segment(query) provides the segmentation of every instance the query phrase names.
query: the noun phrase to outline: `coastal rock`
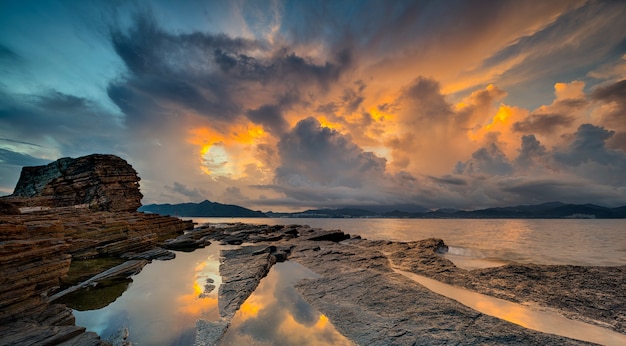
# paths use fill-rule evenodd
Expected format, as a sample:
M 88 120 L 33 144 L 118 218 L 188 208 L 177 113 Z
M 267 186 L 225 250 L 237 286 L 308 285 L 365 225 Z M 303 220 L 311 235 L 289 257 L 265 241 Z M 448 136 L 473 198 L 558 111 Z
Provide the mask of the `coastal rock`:
M 613 329 L 618 332 L 626 333 L 626 266 L 608 267 L 557 265 L 513 264 L 492 268 L 478 269 L 469 271 L 457 267 L 450 261 L 438 254 L 446 250 L 441 239 L 428 239 L 423 241 L 403 243 L 364 241 L 353 243 L 356 247 L 379 248 L 386 253 L 394 267 L 428 277 L 452 285 L 469 289 L 484 294 L 522 304 L 532 304 L 558 310 L 567 317 Z
M 329 318 L 340 332 L 358 344 L 371 345 L 394 345 L 473 344 L 506 345 L 552 344 L 571 345 L 583 345 L 588 343 L 533 331 L 475 311 L 457 302 L 434 293 L 422 286 L 392 271 L 384 254 L 376 249 L 365 250 L 326 241 L 316 252 L 311 244 L 297 245 L 291 258 L 320 274 L 322 278 L 305 280 L 295 286 L 306 300 Z
M 443 256 L 448 248 L 441 239 L 429 239 L 413 242 L 371 241 L 345 235 L 339 231 L 325 231 L 297 225 L 276 227 L 233 224 L 216 226 L 206 235 L 215 240 L 225 240 L 261 244 L 223 251 L 220 269 L 225 281 L 220 288 L 220 310 L 223 317 L 219 322 L 204 322 L 197 325 L 197 345 L 219 343 L 232 317 L 279 256 L 271 255 L 283 251 L 285 258 L 295 261 L 319 274 L 320 278 L 301 281 L 296 287 L 308 302 L 328 317 L 342 334 L 359 344 L 386 345 L 423 344 L 488 344 L 511 345 L 544 344 L 585 345 L 589 343 L 534 331 L 475 311 L 457 302 L 432 292 L 421 285 L 395 272 L 396 268 L 435 278 L 455 278 L 472 282 L 472 275 L 479 275 L 459 268 Z M 517 295 L 524 286 L 507 279 L 498 289 L 510 298 Z M 624 301 L 618 292 L 607 292 L 603 285 L 595 288 L 605 293 L 605 301 Z M 530 285 L 537 284 L 529 272 L 527 278 L 522 279 Z M 502 267 L 511 276 L 518 269 Z M 568 271 L 564 266 L 554 266 L 557 272 Z M 621 304 L 611 304 L 621 310 Z M 611 274 L 614 268 L 603 273 Z M 584 311 L 591 316 L 595 312 Z M 581 313 L 577 318 L 585 320 Z M 581 305 L 587 301 L 578 300 Z
M 19 209 L 15 204 L 8 202 L 9 201 L 0 200 L 0 215 L 17 215 L 21 213 Z
M 70 326 L 43 326 L 33 323 L 14 323 L 12 324 L 0 327 L 0 332 L 2 345 L 61 345 L 92 346 L 101 346 L 110 345 L 108 342 L 102 341 L 96 333 L 90 332 L 86 332 L 84 327 Z
M 74 326 L 74 318 L 70 309 L 62 305 L 49 303 L 47 295 L 59 286 L 59 279 L 67 274 L 72 257 L 66 253 L 70 247 L 64 235 L 62 223 L 58 220 L 26 220 L 18 217 L 0 217 L 0 262 L 2 266 L 0 273 L 0 345 L 66 344 L 71 345 L 106 345 L 95 333 L 86 333 L 84 328 Z
M 22 207 L 51 207 L 84 206 L 94 210 L 119 211 L 134 211 L 141 206 L 142 195 L 139 190 L 139 178 L 136 171 L 125 160 L 113 155 L 94 154 L 74 159 L 70 158 L 63 158 L 44 166 L 23 167 L 20 177 L 14 191 L 9 200 Z
M 222 277 L 222 282 L 219 288 L 218 297 L 218 304 L 220 319 L 216 321 L 210 321 L 198 320 L 196 326 L 196 345 L 216 345 L 226 332 L 235 313 L 244 302 L 255 290 L 262 278 L 266 276 L 276 259 L 265 246 L 244 246 L 236 249 L 223 250 L 221 253 L 220 266 L 219 270 Z M 203 294 L 207 294 L 216 287 L 208 280 Z
M 226 250 L 222 251 L 219 270 L 222 277 L 222 283 L 219 289 L 219 296 L 218 307 L 222 318 L 230 319 L 235 313 L 241 305 L 256 288 L 262 278 L 266 276 L 273 264 L 276 263 L 276 258 L 266 251 L 258 251 L 266 248 L 261 246 L 245 246 L 238 249 Z
M 140 205 L 139 178 L 135 170 L 125 161 L 113 155 L 91 155 L 75 159 L 64 158 L 45 166 L 24 167 L 13 195 L 0 198 L 0 261 L 2 268 L 0 275 L 0 323 L 11 328 L 0 328 L 0 344 L 61 344 L 74 345 L 104 344 L 94 333 L 85 333 L 84 328 L 75 327 L 71 309 L 59 304 L 50 304 L 49 296 L 59 289 L 60 279 L 66 277 L 72 266 L 82 260 L 98 258 L 172 258 L 175 254 L 157 247 L 159 243 L 179 235 L 192 228 L 194 223 L 175 218 L 134 212 Z M 123 267 L 106 270 L 118 264 L 114 259 L 109 266 L 101 264 L 93 266 L 77 266 L 84 269 L 92 267 L 93 272 L 72 273 L 75 279 L 97 275 L 78 288 L 104 281 L 126 280 L 127 276 L 140 270 L 148 262 L 143 259 L 129 262 Z M 64 281 L 68 286 L 74 283 Z

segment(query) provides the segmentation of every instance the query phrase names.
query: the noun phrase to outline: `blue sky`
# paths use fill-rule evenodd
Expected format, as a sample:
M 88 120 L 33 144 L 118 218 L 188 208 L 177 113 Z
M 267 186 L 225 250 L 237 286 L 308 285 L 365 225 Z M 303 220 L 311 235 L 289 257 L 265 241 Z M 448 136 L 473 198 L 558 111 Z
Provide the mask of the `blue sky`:
M 0 194 L 11 194 L 22 166 L 45 164 L 62 157 L 111 152 L 124 158 L 140 173 L 144 203 L 212 200 L 266 210 L 387 204 L 419 204 L 428 207 L 473 208 L 554 201 L 626 205 L 626 10 L 626 4 L 613 1 L 313 1 L 0 1 Z

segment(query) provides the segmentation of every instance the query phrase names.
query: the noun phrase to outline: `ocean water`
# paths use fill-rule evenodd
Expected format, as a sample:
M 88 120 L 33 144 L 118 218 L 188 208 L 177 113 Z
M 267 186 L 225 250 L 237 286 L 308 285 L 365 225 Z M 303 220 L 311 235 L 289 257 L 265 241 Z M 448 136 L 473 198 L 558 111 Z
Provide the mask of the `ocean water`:
M 450 248 L 447 256 L 456 263 L 469 268 L 489 266 L 490 262 L 494 264 L 514 262 L 525 263 L 548 264 L 592 265 L 603 266 L 626 265 L 626 219 L 354 219 L 276 218 L 192 218 L 197 223 L 220 223 L 237 222 L 274 225 L 279 224 L 303 224 L 326 229 L 337 229 L 372 240 L 414 241 L 433 237 L 442 239 Z

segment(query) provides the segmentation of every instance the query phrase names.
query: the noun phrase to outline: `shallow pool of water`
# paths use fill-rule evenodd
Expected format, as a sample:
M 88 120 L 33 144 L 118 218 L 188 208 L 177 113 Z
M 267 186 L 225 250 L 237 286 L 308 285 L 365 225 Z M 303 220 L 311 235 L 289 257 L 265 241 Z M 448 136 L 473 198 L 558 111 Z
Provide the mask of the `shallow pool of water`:
M 126 327 L 129 333 L 128 340 L 139 345 L 191 345 L 195 339 L 195 324 L 197 319 L 215 320 L 219 318 L 217 303 L 217 288 L 207 295 L 201 297 L 208 279 L 212 279 L 218 288 L 221 280 L 219 273 L 219 246 L 212 245 L 190 253 L 176 252 L 176 259 L 167 261 L 154 261 L 146 266 L 140 273 L 132 277 L 132 282 L 124 293 L 108 306 L 96 310 L 82 311 L 74 310 L 76 325 L 83 326 L 105 338 L 114 335 Z M 98 295 L 97 290 L 84 293 Z
M 146 266 L 139 274 L 132 277 L 132 283 L 116 300 L 104 307 L 85 311 L 74 310 L 77 324 L 97 333 L 105 340 L 128 329 L 128 341 L 138 345 L 193 345 L 196 339 L 196 320 L 215 321 L 220 319 L 218 305 L 218 294 L 221 278 L 219 271 L 220 250 L 227 247 L 213 244 L 205 248 L 189 253 L 177 251 L 175 260 L 163 261 L 154 261 Z M 269 344 L 274 345 L 354 345 L 337 331 L 327 318 L 304 301 L 293 285 L 301 279 L 318 277 L 312 271 L 294 262 L 286 262 L 274 265 L 255 291 L 244 303 L 233 319 L 222 344 L 231 345 Z M 86 301 L 98 300 L 99 290 L 81 290 L 76 308 L 83 310 Z M 204 294 L 208 278 L 216 288 L 208 294 Z
M 519 304 L 492 297 L 453 286 L 413 273 L 394 269 L 398 273 L 425 286 L 432 291 L 457 301 L 475 310 L 522 326 L 526 328 L 542 332 L 605 345 L 626 345 L 626 335 L 583 322 L 569 319 L 554 311 L 535 309 Z
M 262 279 L 259 285 L 252 295 L 246 300 L 234 317 L 229 328 L 224 337 L 222 345 L 314 345 L 355 345 L 338 332 L 326 316 L 320 313 L 306 302 L 296 290 L 293 284 L 302 279 L 319 277 L 320 276 L 298 263 L 287 261 L 273 266 L 266 278 Z

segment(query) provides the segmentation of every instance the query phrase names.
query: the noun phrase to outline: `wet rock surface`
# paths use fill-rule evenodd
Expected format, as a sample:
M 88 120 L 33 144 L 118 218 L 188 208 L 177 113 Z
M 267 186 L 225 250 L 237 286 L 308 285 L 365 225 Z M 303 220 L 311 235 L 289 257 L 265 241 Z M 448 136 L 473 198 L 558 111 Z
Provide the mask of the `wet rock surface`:
M 484 294 L 518 303 L 542 306 L 558 310 L 567 317 L 609 328 L 626 334 L 626 266 L 609 267 L 558 265 L 510 264 L 499 267 L 473 270 L 469 271 L 457 267 L 450 261 L 438 254 L 446 251 L 442 240 L 430 239 L 424 241 L 405 243 L 362 241 L 353 244 L 360 247 L 380 249 L 387 254 L 393 266 L 403 270 L 426 276 L 448 284 L 465 288 Z
M 383 252 L 364 252 L 357 249 L 346 250 L 343 244 L 325 244 L 315 251 L 317 244 L 298 247 L 294 260 L 314 270 L 323 278 L 304 281 L 296 286 L 307 300 L 329 318 L 340 332 L 358 344 L 369 345 L 432 345 L 436 344 L 493 345 L 514 345 L 547 344 L 575 345 L 587 343 L 533 331 L 522 327 L 475 311 L 455 301 L 439 295 L 392 271 Z
M 305 226 L 261 226 L 233 224 L 203 228 L 204 235 L 223 244 L 243 244 L 240 248 L 223 251 L 220 272 L 226 279 L 220 290 L 220 310 L 225 318 L 215 322 L 199 321 L 197 325 L 197 345 L 217 344 L 230 324 L 227 316 L 232 316 L 277 259 L 293 260 L 321 275 L 321 278 L 304 280 L 296 286 L 308 302 L 328 317 L 342 334 L 359 344 L 385 345 L 426 344 L 492 344 L 509 345 L 548 344 L 579 345 L 588 343 L 563 337 L 537 332 L 475 311 L 457 302 L 437 294 L 392 270 L 396 268 L 412 272 L 487 294 L 518 302 L 528 300 L 537 305 L 550 307 L 570 313 L 570 317 L 586 321 L 594 319 L 612 307 L 618 308 L 602 321 L 608 321 L 621 313 L 625 300 L 622 291 L 616 292 L 611 289 L 622 287 L 622 267 L 589 267 L 520 265 L 470 271 L 460 269 L 440 254 L 448 249 L 442 240 L 434 239 L 412 242 L 371 241 L 349 236 L 339 231 L 326 231 Z M 568 293 L 574 304 L 555 303 L 548 298 L 535 300 L 551 289 L 553 298 L 562 290 L 570 290 L 571 286 L 556 287 L 559 280 L 569 280 L 570 275 L 585 275 L 590 272 L 583 290 L 604 293 L 600 302 L 589 302 L 580 287 Z M 554 277 L 554 283 L 549 282 L 534 295 L 528 294 L 530 286 L 542 286 L 545 277 Z M 618 283 L 612 286 L 606 284 L 610 275 L 617 276 Z M 603 280 L 596 281 L 597 276 L 605 276 Z

